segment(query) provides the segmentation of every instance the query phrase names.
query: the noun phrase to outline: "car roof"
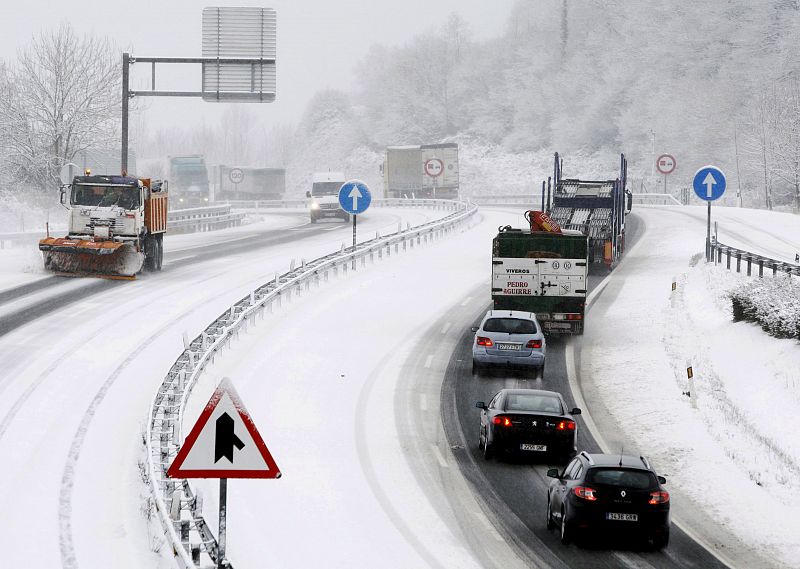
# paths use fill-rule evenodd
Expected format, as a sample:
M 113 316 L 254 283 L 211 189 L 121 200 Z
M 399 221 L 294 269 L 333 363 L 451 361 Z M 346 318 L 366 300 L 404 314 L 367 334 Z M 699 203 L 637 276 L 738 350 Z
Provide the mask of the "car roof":
M 620 462 L 623 468 L 628 468 L 646 470 L 653 470 L 645 457 L 639 456 L 612 454 L 592 454 L 583 452 L 581 455 L 589 458 L 590 465 L 596 467 L 620 467 Z
M 485 318 L 498 318 L 502 317 L 511 318 L 516 318 L 532 320 L 536 320 L 536 316 L 535 313 L 525 311 L 511 310 L 497 310 L 493 309 L 488 311 Z

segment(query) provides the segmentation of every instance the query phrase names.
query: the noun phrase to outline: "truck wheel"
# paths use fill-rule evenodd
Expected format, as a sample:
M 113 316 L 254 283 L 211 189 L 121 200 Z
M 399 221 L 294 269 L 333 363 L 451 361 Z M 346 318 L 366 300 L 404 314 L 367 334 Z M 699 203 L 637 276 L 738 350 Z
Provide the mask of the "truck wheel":
M 163 259 L 163 233 L 156 236 L 157 253 L 155 258 L 156 264 L 155 262 L 156 266 L 155 271 L 162 271 Z
M 314 224 L 318 221 L 317 220 L 314 216 L 310 217 L 310 221 L 313 225 Z
M 156 239 L 151 234 L 145 237 L 144 245 L 145 261 L 144 265 L 147 271 L 157 271 L 157 261 L 156 257 L 158 248 Z

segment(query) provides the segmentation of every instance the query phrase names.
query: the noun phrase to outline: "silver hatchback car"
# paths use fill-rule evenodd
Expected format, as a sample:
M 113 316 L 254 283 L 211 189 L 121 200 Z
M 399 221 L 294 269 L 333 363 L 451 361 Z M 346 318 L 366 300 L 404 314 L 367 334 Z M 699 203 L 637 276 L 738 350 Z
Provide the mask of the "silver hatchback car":
M 543 378 L 546 354 L 546 339 L 534 313 L 520 311 L 500 310 L 489 310 L 479 326 L 473 328 L 475 335 L 472 347 L 473 364 L 472 368 L 473 374 L 478 374 L 482 368 L 490 366 L 501 366 L 518 367 L 534 370 L 538 379 Z

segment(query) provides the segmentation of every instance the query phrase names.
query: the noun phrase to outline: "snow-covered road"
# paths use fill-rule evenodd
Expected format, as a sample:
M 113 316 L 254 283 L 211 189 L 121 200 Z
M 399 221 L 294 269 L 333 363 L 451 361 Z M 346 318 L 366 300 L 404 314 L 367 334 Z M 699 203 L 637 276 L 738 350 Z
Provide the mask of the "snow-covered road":
M 141 511 L 145 490 L 136 467 L 142 453 L 141 437 L 147 408 L 161 377 L 181 349 L 182 333 L 196 334 L 224 308 L 278 272 L 284 272 L 292 259 L 312 258 L 337 249 L 350 238 L 350 226 L 343 224 L 308 225 L 300 212 L 277 223 L 281 234 L 293 233 L 290 239 L 229 255 L 211 255 L 188 259 L 186 249 L 159 274 L 145 275 L 133 282 L 116 283 L 90 295 L 84 292 L 99 281 L 92 279 L 65 279 L 53 285 L 69 297 L 80 295 L 79 300 L 3 334 L 0 344 L 0 452 L 14 460 L 4 461 L 0 482 L 7 490 L 0 499 L 4 534 L 9 544 L 4 562 L 12 566 L 39 568 L 52 567 L 143 567 L 170 566 L 172 561 L 151 551 L 155 547 Z M 359 221 L 365 239 L 397 230 L 398 223 L 419 224 L 446 213 L 440 212 L 378 208 Z M 257 226 L 229 231 L 179 237 L 167 242 L 167 253 L 174 247 L 202 251 L 201 245 L 260 231 Z M 263 231 L 275 231 L 276 223 L 266 222 Z M 225 245 L 233 252 L 235 241 Z

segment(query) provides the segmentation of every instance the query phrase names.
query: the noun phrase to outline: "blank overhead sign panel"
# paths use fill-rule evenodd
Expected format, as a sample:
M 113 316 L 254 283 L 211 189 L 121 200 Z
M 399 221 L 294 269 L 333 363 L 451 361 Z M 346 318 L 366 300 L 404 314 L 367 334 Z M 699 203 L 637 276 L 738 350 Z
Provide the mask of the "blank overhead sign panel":
M 203 62 L 202 84 L 203 99 L 212 102 L 272 102 L 276 98 L 276 11 L 269 8 L 247 7 L 208 7 L 203 10 L 202 25 L 202 58 L 239 59 L 257 60 L 239 63 L 223 63 Z

